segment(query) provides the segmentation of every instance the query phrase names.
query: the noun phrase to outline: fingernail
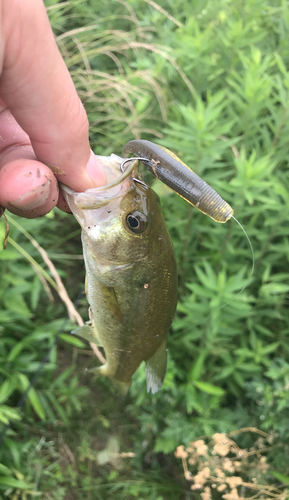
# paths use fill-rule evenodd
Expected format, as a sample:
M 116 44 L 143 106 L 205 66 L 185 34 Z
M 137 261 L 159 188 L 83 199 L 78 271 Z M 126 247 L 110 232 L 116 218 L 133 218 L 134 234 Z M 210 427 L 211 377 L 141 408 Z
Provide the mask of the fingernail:
M 33 190 L 26 193 L 20 197 L 16 200 L 10 203 L 8 209 L 15 207 L 16 209 L 29 210 L 35 209 L 44 204 L 49 197 L 50 193 L 51 184 L 51 180 L 49 178 L 47 181 Z

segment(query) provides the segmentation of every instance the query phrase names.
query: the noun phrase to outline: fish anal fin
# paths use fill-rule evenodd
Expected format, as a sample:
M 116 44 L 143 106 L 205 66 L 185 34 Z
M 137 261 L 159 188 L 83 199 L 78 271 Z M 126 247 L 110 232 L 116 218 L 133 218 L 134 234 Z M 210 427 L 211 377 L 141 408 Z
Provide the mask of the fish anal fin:
M 165 338 L 159 347 L 152 357 L 146 361 L 146 372 L 147 390 L 148 394 L 151 391 L 154 395 L 161 388 L 163 383 L 166 371 L 167 361 L 167 351 L 166 346 L 167 342 Z
M 130 388 L 131 384 L 131 380 L 128 382 L 124 382 L 117 379 L 112 375 L 109 369 L 109 367 L 107 363 L 106 363 L 101 366 L 93 368 L 89 370 L 90 373 L 94 373 L 97 377 L 99 375 L 103 375 L 111 379 L 113 385 L 121 396 L 125 396 L 128 392 Z
M 95 327 L 89 322 L 77 328 L 71 332 L 74 335 L 76 335 L 84 339 L 97 345 L 97 346 L 101 346 L 101 343 L 98 338 Z
M 127 382 L 122 382 L 115 379 L 112 379 L 112 382 L 115 388 L 121 396 L 126 396 L 130 388 L 131 384 L 131 382 L 125 383 Z

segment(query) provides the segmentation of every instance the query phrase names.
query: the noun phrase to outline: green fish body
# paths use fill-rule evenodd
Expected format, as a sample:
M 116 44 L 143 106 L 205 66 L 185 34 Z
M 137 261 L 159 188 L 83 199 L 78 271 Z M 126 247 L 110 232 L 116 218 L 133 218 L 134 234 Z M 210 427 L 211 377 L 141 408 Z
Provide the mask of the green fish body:
M 82 227 L 82 241 L 86 272 L 86 284 L 87 296 L 90 307 L 90 322 L 75 332 L 96 343 L 104 348 L 107 362 L 99 368 L 101 373 L 116 380 L 126 390 L 130 387 L 132 376 L 138 368 L 142 361 L 146 362 L 147 391 L 157 392 L 162 385 L 166 369 L 166 352 L 167 334 L 175 313 L 177 298 L 177 270 L 173 246 L 163 218 L 159 198 L 154 191 L 143 183 L 140 175 L 134 170 L 132 174 L 117 185 L 87 190 L 85 193 L 77 193 L 63 185 L 64 195 L 72 212 Z M 111 157 L 99 157 L 108 170 L 110 180 L 119 175 L 121 158 L 111 154 Z

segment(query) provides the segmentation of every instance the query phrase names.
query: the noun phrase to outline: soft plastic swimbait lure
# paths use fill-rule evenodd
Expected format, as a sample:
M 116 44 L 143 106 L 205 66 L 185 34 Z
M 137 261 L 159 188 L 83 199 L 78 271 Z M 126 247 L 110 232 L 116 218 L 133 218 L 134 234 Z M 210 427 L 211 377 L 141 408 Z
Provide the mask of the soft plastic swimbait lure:
M 185 164 L 173 153 L 169 150 L 151 142 L 146 140 L 131 140 L 123 148 L 122 156 L 126 158 L 132 153 L 141 158 L 141 160 L 151 173 L 196 208 L 217 222 L 224 223 L 233 216 L 233 209 L 227 202 L 223 200 L 219 194 Z

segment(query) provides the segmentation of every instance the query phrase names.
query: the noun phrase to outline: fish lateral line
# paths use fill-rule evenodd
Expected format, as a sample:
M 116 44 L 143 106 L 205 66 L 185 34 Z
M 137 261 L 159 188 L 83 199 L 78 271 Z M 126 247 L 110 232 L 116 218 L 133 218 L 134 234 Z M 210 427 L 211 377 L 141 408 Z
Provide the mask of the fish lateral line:
M 132 140 L 125 145 L 122 152 L 122 157 L 128 157 L 129 154 L 135 154 L 151 173 L 192 205 L 206 215 L 210 217 L 215 221 L 221 223 L 227 222 L 233 216 L 233 209 L 215 190 L 193 171 L 173 153 L 169 150 L 152 142 L 145 140 Z

